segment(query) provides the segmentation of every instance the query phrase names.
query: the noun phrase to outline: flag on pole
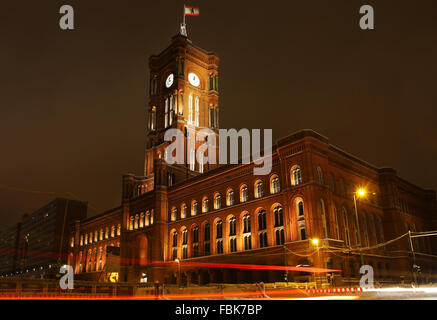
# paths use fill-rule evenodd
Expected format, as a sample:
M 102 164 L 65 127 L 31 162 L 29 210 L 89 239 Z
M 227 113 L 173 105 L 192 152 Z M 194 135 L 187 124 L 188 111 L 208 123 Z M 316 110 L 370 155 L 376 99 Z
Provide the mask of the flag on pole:
M 200 7 L 184 6 L 185 10 L 184 11 L 186 16 L 199 16 L 200 13 L 199 8 Z

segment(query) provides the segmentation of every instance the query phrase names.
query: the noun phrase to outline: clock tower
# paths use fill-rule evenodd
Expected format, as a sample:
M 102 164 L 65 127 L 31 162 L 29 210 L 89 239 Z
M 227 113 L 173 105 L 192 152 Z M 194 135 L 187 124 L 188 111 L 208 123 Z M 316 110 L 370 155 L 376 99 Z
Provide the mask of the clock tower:
M 186 36 L 179 34 L 172 38 L 171 44 L 158 55 L 152 55 L 149 59 L 150 78 L 149 87 L 148 118 L 144 176 L 149 178 L 154 175 L 154 164 L 156 159 L 164 159 L 166 155 L 166 149 L 170 142 L 163 139 L 167 129 L 177 129 L 184 133 L 184 164 L 167 165 L 170 169 L 170 176 L 165 178 L 170 185 L 185 179 L 205 172 L 214 168 L 217 164 L 200 163 L 195 159 L 196 149 L 206 141 L 195 141 L 195 135 L 201 135 L 201 130 L 210 129 L 210 136 L 214 134 L 218 146 L 219 109 L 218 100 L 218 69 L 219 59 L 217 55 L 194 45 Z M 216 163 L 218 163 L 218 150 L 216 146 Z M 205 151 L 205 156 L 209 155 Z

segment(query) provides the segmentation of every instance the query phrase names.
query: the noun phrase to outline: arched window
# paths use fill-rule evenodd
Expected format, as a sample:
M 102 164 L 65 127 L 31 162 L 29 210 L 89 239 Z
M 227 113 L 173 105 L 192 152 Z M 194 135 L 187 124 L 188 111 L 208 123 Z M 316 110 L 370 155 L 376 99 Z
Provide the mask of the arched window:
M 121 234 L 121 224 L 118 224 L 117 227 L 117 236 L 120 236 Z
M 262 181 L 257 181 L 255 185 L 255 198 L 261 198 L 263 195 L 263 185 Z
M 195 98 L 195 125 L 198 126 L 199 126 L 199 98 L 197 95 Z
M 338 215 L 336 207 L 334 207 L 334 213 L 335 225 L 336 235 L 336 239 L 340 240 L 340 236 L 339 225 Z
M 247 213 L 243 216 L 243 233 L 250 233 L 251 231 L 251 222 L 250 215 L 251 214 Z
M 249 212 L 243 215 L 243 236 L 244 246 L 244 250 L 248 250 L 252 249 L 251 232 L 251 220 Z
M 80 246 L 83 246 L 84 241 L 83 243 L 84 237 L 82 234 L 80 237 Z
M 236 235 L 236 219 L 235 217 L 231 217 L 229 220 L 229 236 L 233 236 Z
M 240 202 L 244 202 L 248 201 L 248 189 L 246 185 L 243 185 L 240 190 Z
M 294 166 L 292 170 L 292 185 L 296 186 L 297 185 L 301 184 L 302 182 L 301 170 L 299 166 Z
M 283 215 L 283 210 L 282 206 L 279 205 L 274 208 L 273 213 L 274 211 L 275 229 L 275 239 L 276 245 L 280 245 L 284 244 L 285 240 L 284 224 Z
M 138 229 L 139 223 L 139 216 L 137 213 L 135 216 L 134 229 Z
M 147 211 L 146 213 L 145 220 L 145 226 L 148 226 L 152 224 L 153 222 L 153 218 L 151 213 L 149 212 L 151 211 Z M 152 212 L 153 214 L 153 210 L 152 208 Z
M 203 201 L 203 205 L 202 210 L 204 213 L 209 211 L 209 200 L 208 198 L 204 198 Z
M 141 212 L 140 217 L 140 223 L 139 227 L 142 228 L 144 227 L 145 223 L 145 216 L 144 212 Z
M 177 217 L 177 208 L 175 207 L 172 208 L 171 217 L 171 221 L 176 221 Z
M 223 252 L 223 224 L 221 220 L 220 220 L 216 222 L 216 253 L 218 254 L 222 254 Z
M 234 192 L 231 188 L 227 193 L 227 205 L 230 206 L 234 205 Z
M 317 169 L 318 176 L 318 180 L 320 184 L 324 184 L 322 169 L 318 166 Z
M 181 207 L 181 218 L 183 219 L 187 217 L 187 206 L 184 202 Z
M 260 248 L 267 247 L 267 233 L 266 228 L 267 230 L 266 219 L 266 211 L 264 210 L 260 210 L 258 214 L 258 224 L 259 240 L 259 244 Z
M 280 184 L 279 177 L 276 175 L 272 177 L 271 182 L 271 194 L 275 194 L 280 192 Z
M 131 215 L 130 220 L 129 230 L 133 230 L 134 228 L 134 216 L 132 216 Z
M 275 227 L 280 227 L 284 225 L 283 214 L 283 210 L 282 206 L 279 206 L 279 205 L 275 207 L 273 211 L 274 211 L 274 215 Z
M 108 239 L 109 237 L 109 227 L 107 227 L 109 226 L 105 227 L 105 239 Z
M 195 226 L 192 231 L 192 246 L 193 254 L 192 252 L 193 257 L 195 257 L 199 256 L 199 244 L 198 246 L 199 238 L 199 228 L 196 226 Z
M 229 236 L 230 252 L 235 252 L 237 251 L 236 238 L 236 219 L 235 217 L 231 217 L 229 220 Z
M 189 96 L 188 110 L 189 108 L 188 113 L 188 122 L 189 124 L 193 124 L 193 97 L 191 93 Z
M 197 201 L 193 201 L 192 204 L 192 214 L 191 212 L 192 216 L 198 215 L 197 214 Z
M 187 229 L 183 229 L 182 234 L 182 259 L 186 259 L 188 256 L 188 246 L 187 248 L 188 240 L 188 234 Z
M 221 196 L 220 194 L 216 194 L 214 197 L 214 207 L 216 210 L 221 209 Z
M 297 222 L 298 226 L 298 230 L 299 240 L 306 240 L 307 237 L 306 232 L 306 224 L 304 212 L 304 204 L 302 199 L 298 198 L 296 201 Z
M 169 98 L 166 98 L 165 101 L 165 122 L 164 127 L 167 127 L 169 123 L 168 121 L 169 105 Z
M 104 238 L 104 230 L 102 229 L 100 229 L 99 240 L 103 240 Z
M 322 223 L 323 237 L 324 239 L 328 238 L 328 232 L 327 227 L 326 214 L 325 205 L 323 199 L 320 199 L 321 213 Z
M 345 240 L 344 238 L 346 246 L 350 246 L 349 228 L 348 221 L 348 217 L 346 209 L 343 206 L 342 210 L 343 216 L 344 229 L 345 235 L 344 234 Z
M 172 238 L 172 259 L 175 260 L 177 259 L 177 255 L 178 239 L 177 231 L 173 231 Z

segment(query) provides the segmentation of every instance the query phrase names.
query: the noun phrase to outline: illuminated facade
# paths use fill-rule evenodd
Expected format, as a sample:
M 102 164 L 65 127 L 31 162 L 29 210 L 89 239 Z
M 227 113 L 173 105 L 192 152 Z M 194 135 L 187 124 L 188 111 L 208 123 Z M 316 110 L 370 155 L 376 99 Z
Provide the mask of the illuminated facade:
M 303 265 L 341 269 L 332 279 L 337 283 L 358 281 L 360 262 L 359 247 L 366 247 L 362 250 L 364 263 L 374 266 L 376 278 L 381 281 L 397 281 L 411 278 L 412 258 L 408 236 L 391 243 L 380 245 L 411 230 L 415 232 L 434 230 L 437 211 L 435 191 L 421 189 L 398 177 L 394 169 L 376 168 L 330 144 L 327 138 L 311 130 L 303 130 L 277 141 L 273 148 L 271 174 L 264 176 L 253 176 L 253 164 L 210 166 L 200 163 L 181 165 L 168 165 L 164 160 L 168 142 L 164 142 L 164 133 L 171 128 L 178 128 L 184 133 L 208 128 L 217 134 L 218 124 L 218 56 L 195 46 L 183 35 L 173 37 L 171 45 L 160 54 L 150 57 L 150 91 L 144 176 L 127 175 L 123 177 L 123 190 L 121 206 L 95 217 L 76 222 L 74 230 L 70 236 L 71 246 L 69 261 L 78 276 L 85 279 L 108 280 L 104 275 L 114 271 L 105 269 L 105 253 L 108 246 L 121 247 L 119 281 L 138 282 L 143 280 L 170 283 L 239 283 L 261 281 L 311 281 L 313 275 L 291 271 L 232 269 L 215 268 L 216 263 L 294 266 Z M 431 280 L 437 263 L 431 255 L 436 253 L 435 244 L 428 238 L 413 239 L 416 263 L 422 266 L 421 278 Z M 358 225 L 354 209 L 354 192 L 359 187 L 367 188 L 368 196 L 358 199 Z M 185 138 L 185 164 L 199 144 L 191 150 Z M 208 266 L 187 266 L 187 262 L 208 263 Z M 328 282 L 326 274 L 314 280 Z

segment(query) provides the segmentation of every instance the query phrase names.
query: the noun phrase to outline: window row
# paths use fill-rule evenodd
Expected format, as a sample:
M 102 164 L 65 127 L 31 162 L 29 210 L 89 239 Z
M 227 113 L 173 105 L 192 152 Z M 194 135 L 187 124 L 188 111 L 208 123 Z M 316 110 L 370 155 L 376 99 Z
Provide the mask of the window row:
M 95 230 L 94 232 L 91 232 L 80 235 L 79 244 L 81 246 L 90 244 L 118 236 L 120 236 L 121 232 L 121 224 L 116 225 L 108 226 L 99 230 Z M 75 243 L 74 242 L 74 237 L 72 237 L 70 241 L 70 247 L 74 247 Z
M 150 211 L 142 212 L 139 214 L 137 214 L 130 216 L 128 230 L 134 230 L 142 228 L 149 226 L 153 224 L 154 216 L 154 211 L 153 209 Z

